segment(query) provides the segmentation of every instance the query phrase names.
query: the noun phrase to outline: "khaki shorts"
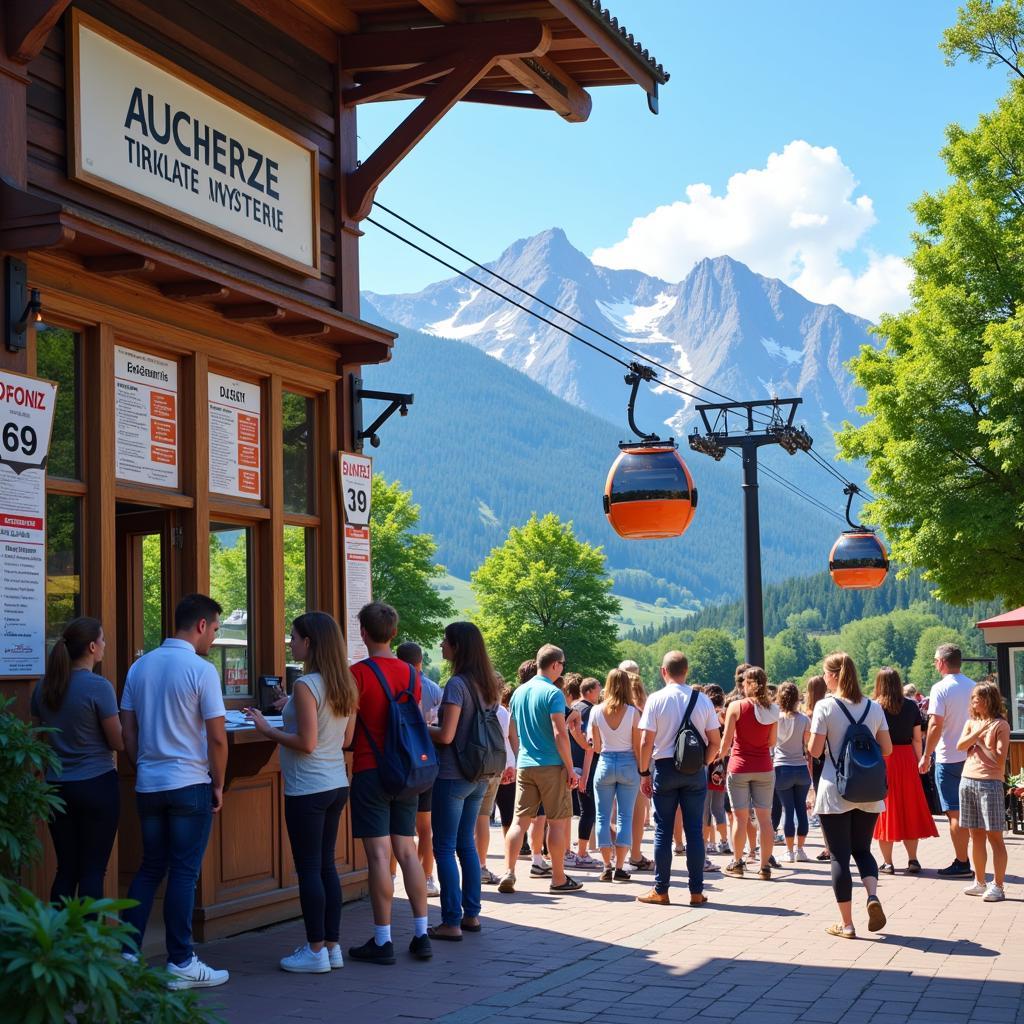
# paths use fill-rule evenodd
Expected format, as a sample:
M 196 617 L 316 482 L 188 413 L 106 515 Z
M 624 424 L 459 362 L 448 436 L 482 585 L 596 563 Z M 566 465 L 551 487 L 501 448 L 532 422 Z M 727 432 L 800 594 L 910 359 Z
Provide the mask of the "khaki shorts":
M 515 816 L 532 818 L 537 816 L 540 805 L 544 806 L 548 820 L 563 820 L 572 818 L 571 792 L 567 786 L 566 771 L 563 765 L 520 768 L 517 771 Z
M 478 815 L 480 817 L 490 818 L 494 807 L 498 790 L 501 780 L 501 775 L 492 777 L 489 781 L 483 797 Z

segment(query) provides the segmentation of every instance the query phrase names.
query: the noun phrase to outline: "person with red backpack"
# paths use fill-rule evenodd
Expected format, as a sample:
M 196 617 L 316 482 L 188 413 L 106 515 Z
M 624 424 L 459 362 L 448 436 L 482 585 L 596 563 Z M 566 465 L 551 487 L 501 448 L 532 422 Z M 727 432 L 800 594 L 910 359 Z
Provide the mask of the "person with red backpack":
M 349 948 L 350 959 L 379 964 L 396 963 L 391 933 L 391 915 L 394 890 L 390 867 L 392 851 L 401 868 L 406 892 L 413 911 L 414 934 L 408 950 L 416 959 L 427 960 L 433 955 L 428 930 L 426 882 L 415 844 L 418 795 L 435 782 L 438 768 L 437 757 L 420 709 L 421 683 L 417 669 L 398 659 L 390 647 L 398 631 L 398 612 L 388 604 L 374 601 L 359 610 L 360 634 L 369 657 L 351 667 L 359 693 L 350 798 L 352 835 L 362 840 L 367 858 L 369 891 L 374 921 L 374 936 L 362 946 Z

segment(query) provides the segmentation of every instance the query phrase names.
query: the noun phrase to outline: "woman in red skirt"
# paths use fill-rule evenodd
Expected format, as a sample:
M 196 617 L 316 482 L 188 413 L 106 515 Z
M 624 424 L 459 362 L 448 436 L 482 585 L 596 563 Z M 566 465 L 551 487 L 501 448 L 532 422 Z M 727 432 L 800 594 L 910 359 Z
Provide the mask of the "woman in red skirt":
M 914 700 L 903 697 L 901 678 L 897 670 L 887 667 L 880 670 L 875 679 L 874 698 L 884 710 L 894 750 L 887 760 L 888 791 L 883 812 L 878 816 L 873 838 L 877 839 L 885 862 L 879 866 L 880 873 L 894 874 L 893 847 L 896 842 L 904 843 L 908 858 L 907 874 L 918 874 L 922 870 L 917 855 L 918 841 L 923 838 L 936 837 L 938 833 L 929 810 L 917 764 L 922 752 L 922 734 L 919 709 Z

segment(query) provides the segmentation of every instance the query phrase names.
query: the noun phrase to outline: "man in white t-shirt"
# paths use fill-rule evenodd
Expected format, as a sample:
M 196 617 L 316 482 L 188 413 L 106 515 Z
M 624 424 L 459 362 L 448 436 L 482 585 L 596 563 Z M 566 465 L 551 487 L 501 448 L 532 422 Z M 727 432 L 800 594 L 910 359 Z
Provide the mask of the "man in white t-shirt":
M 958 750 L 957 745 L 969 715 L 970 698 L 976 682 L 961 673 L 962 653 L 957 645 L 949 643 L 938 646 L 935 655 L 935 667 L 944 677 L 932 687 L 929 699 L 929 720 L 925 748 L 919 763 L 921 775 L 929 772 L 933 751 L 935 756 L 935 779 L 941 806 L 949 819 L 951 840 L 954 848 L 954 859 L 951 865 L 936 872 L 943 877 L 966 877 L 974 875 L 968 857 L 969 832 L 960 828 L 959 791 L 961 775 L 968 752 Z
M 221 606 L 205 594 L 191 594 L 181 600 L 175 611 L 175 636 L 134 662 L 128 672 L 121 700 L 121 715 L 126 754 L 136 767 L 136 793 L 143 849 L 142 863 L 127 893 L 138 905 L 123 912 L 124 921 L 136 930 L 140 948 L 153 900 L 166 874 L 164 914 L 170 987 L 176 989 L 215 987 L 228 981 L 229 971 L 212 969 L 197 958 L 192 947 L 192 919 L 196 884 L 212 824 L 212 814 L 221 810 L 227 757 L 224 704 L 218 672 L 206 658 L 220 627 Z
M 681 651 L 670 651 L 664 657 L 660 671 L 665 687 L 648 697 L 640 720 L 641 740 L 639 766 L 642 792 L 653 800 L 655 821 L 655 886 L 650 892 L 637 898 L 639 902 L 668 906 L 672 855 L 673 830 L 677 809 L 681 809 L 686 840 L 688 880 L 691 906 L 708 902 L 703 893 L 705 850 L 703 839 L 704 807 L 707 785 L 707 765 L 717 759 L 721 738 L 717 713 L 710 699 L 687 686 L 688 660 Z M 691 701 L 695 696 L 689 722 L 706 743 L 705 766 L 693 774 L 682 774 L 674 764 L 676 741 Z

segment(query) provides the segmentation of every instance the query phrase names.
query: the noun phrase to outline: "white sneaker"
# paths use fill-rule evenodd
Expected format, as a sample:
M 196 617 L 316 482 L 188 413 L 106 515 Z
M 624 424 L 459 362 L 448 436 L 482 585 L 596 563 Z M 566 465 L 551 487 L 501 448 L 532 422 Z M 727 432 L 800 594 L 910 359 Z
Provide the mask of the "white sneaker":
M 294 973 L 329 973 L 331 969 L 330 959 L 326 947 L 322 947 L 319 952 L 314 952 L 307 943 L 295 949 L 293 953 L 280 960 L 280 965 L 283 970 Z
M 436 897 L 440 896 L 440 890 L 433 876 L 428 876 L 426 879 L 426 893 L 428 897 Z
M 1005 900 L 1005 894 L 1003 888 L 997 885 L 993 882 L 988 885 L 985 891 L 983 898 L 985 902 L 997 902 Z
M 167 972 L 172 976 L 167 985 L 168 989 L 175 990 L 216 987 L 225 983 L 229 980 L 229 972 L 225 970 L 217 970 L 209 967 L 194 954 L 191 960 L 185 967 L 179 967 L 170 962 L 166 966 Z
M 797 860 L 796 850 L 787 850 L 785 856 L 786 861 L 789 863 L 795 863 Z
M 803 847 L 797 847 L 795 851 L 795 860 L 799 862 L 808 862 L 809 858 L 806 852 Z
M 332 969 L 340 969 L 345 966 L 343 956 L 342 949 L 340 942 L 332 947 L 326 947 L 328 952 L 329 964 Z
M 564 857 L 564 867 L 572 867 L 577 866 L 579 857 L 576 852 L 572 850 L 568 850 Z
M 784 833 L 780 832 L 775 832 L 774 843 L 777 845 L 784 845 L 785 841 Z
M 975 883 L 963 889 L 963 894 L 974 896 L 984 896 L 988 892 L 986 885 L 979 883 Z

